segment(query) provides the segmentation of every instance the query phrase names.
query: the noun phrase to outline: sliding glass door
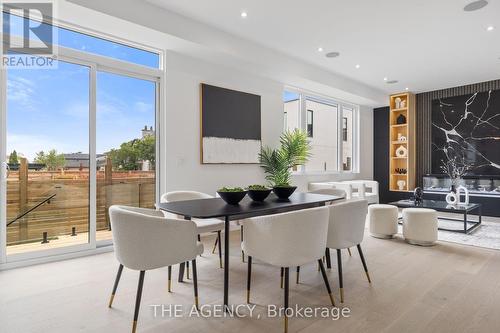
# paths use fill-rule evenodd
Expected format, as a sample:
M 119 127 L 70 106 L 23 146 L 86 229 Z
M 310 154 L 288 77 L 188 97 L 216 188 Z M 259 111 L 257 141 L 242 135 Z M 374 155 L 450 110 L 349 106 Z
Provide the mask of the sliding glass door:
M 6 134 L 7 172 L 4 176 L 4 183 L 6 195 L 6 254 L 10 255 L 49 249 L 53 249 L 89 243 L 89 187 L 89 156 L 90 74 L 91 70 L 89 66 L 67 61 L 57 61 L 57 69 L 8 69 L 6 81 L 7 86 L 6 103 Z
M 107 240 L 111 238 L 108 210 L 111 205 L 116 204 L 148 208 L 154 208 L 156 193 L 156 133 L 157 85 L 155 81 L 107 72 L 97 71 L 96 151 L 97 177 L 97 241 Z

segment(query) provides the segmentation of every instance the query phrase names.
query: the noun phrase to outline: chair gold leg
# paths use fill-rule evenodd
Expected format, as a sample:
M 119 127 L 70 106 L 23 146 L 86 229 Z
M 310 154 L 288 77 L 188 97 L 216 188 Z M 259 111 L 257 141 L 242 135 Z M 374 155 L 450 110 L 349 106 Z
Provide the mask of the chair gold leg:
M 110 298 L 108 305 L 109 308 L 111 308 L 117 289 L 121 276 L 123 270 L 123 266 L 124 265 L 120 264 L 118 270 L 115 280 L 115 281 Z
M 343 287 L 338 289 L 340 289 L 340 295 L 341 303 L 345 302 L 344 301 L 344 292 Z
M 132 329 L 132 333 L 135 333 L 136 331 L 137 325 L 137 321 L 134 320 L 133 323 Z
M 284 333 L 288 333 L 288 318 L 286 314 L 285 313 L 284 320 Z

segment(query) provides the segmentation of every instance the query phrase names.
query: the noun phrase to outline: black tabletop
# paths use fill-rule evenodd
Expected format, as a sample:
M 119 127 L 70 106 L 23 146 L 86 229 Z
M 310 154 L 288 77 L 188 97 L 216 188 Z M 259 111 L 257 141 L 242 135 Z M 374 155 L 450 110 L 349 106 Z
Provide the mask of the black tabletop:
M 413 207 L 420 208 L 427 208 L 434 209 L 440 211 L 446 211 L 450 212 L 457 211 L 469 211 L 478 208 L 481 204 L 472 203 L 466 204 L 468 205 L 463 204 L 451 205 L 445 201 L 429 200 L 423 200 L 420 204 L 416 205 L 414 200 L 401 200 L 394 202 L 392 202 L 389 204 L 404 208 L 405 207 L 409 208 Z
M 189 200 L 157 204 L 157 208 L 172 213 L 188 217 L 199 218 L 235 217 L 242 218 L 271 214 L 314 207 L 320 206 L 324 203 L 343 199 L 341 197 L 328 195 L 305 193 L 295 193 L 287 200 L 281 200 L 272 194 L 263 202 L 254 202 L 247 196 L 237 205 L 231 205 L 227 204 L 220 198 Z

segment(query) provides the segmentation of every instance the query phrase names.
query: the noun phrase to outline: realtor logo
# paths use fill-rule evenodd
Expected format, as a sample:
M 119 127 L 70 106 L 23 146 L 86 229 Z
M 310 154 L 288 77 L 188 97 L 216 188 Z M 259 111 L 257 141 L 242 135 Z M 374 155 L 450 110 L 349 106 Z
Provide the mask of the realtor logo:
M 8 1 L 2 3 L 3 32 L 1 37 L 3 38 L 2 66 L 6 67 L 25 68 L 54 68 L 56 64 L 54 50 L 56 29 L 53 27 L 54 7 L 52 1 L 25 2 Z

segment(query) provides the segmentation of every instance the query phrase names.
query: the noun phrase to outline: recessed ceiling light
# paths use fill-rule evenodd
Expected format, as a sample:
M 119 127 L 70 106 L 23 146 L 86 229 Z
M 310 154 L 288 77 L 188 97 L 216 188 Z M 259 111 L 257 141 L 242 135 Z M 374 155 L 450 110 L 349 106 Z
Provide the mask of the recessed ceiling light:
M 335 58 L 339 56 L 341 54 L 338 52 L 328 52 L 325 56 L 328 58 Z
M 321 47 L 319 47 L 318 50 L 318 52 L 323 52 L 323 48 Z
M 488 5 L 488 1 L 484 0 L 477 0 L 479 1 L 474 1 L 468 4 L 464 7 L 464 11 L 469 12 L 475 11 L 481 9 L 486 6 Z
M 383 80 L 386 81 L 389 79 L 386 77 L 384 77 Z
M 248 16 L 247 12 L 243 11 L 244 12 L 240 12 L 242 13 L 240 14 L 242 18 L 246 18 Z
M 489 31 L 493 31 L 494 30 L 494 26 L 488 26 L 486 30 Z
M 357 63 L 355 66 L 356 69 L 359 69 L 360 67 L 359 63 L 358 65 Z
M 393 84 L 398 83 L 398 80 L 390 80 L 385 82 L 388 84 Z
M 410 89 L 407 87 L 404 89 L 407 91 Z

